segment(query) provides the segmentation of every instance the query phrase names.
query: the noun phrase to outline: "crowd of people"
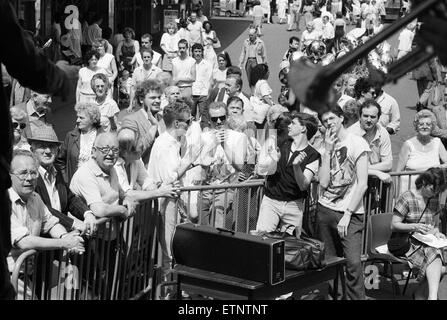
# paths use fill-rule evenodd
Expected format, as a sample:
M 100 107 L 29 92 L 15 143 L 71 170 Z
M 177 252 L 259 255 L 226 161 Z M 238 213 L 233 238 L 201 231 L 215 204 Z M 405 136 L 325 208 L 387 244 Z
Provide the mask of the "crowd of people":
M 317 215 L 317 237 L 325 242 L 327 255 L 344 255 L 347 260 L 347 299 L 366 299 L 361 258 L 361 241 L 365 208 L 363 198 L 371 179 L 390 185 L 393 160 L 390 136 L 398 134 L 400 126 L 399 104 L 380 84 L 371 80 L 364 62 L 360 61 L 333 84 L 339 101 L 322 114 L 317 114 L 299 102 L 288 85 L 287 78 L 291 63 L 299 59 L 325 64 L 337 59 L 379 32 L 383 28 L 384 4 L 382 0 L 352 0 L 342 9 L 342 1 L 324 1 L 296 0 L 289 4 L 277 1 L 279 23 L 284 21 L 287 6 L 290 14 L 288 30 L 299 30 L 301 16 L 305 19 L 306 29 L 300 37 L 292 35 L 282 61 L 268 61 L 266 43 L 261 39 L 263 18 L 255 14 L 239 57 L 230 57 L 227 51 L 220 51 L 220 39 L 200 8 L 185 19 L 167 25 L 157 52 L 151 34 L 143 34 L 139 42 L 131 28 L 124 28 L 121 34 L 106 37 L 100 27 L 101 17 L 94 17 L 77 44 L 62 41 L 70 51 L 83 60 L 76 87 L 76 127 L 60 140 L 46 117 L 52 97 L 27 89 L 16 81 L 10 97 L 10 108 L 14 132 L 14 154 L 11 166 L 12 186 L 9 193 L 12 204 L 10 268 L 21 252 L 27 249 L 65 249 L 78 253 L 84 252 L 83 236 L 92 236 L 108 217 L 126 219 L 133 214 L 138 202 L 158 198 L 162 225 L 160 232 L 164 273 L 168 272 L 172 262 L 171 242 L 176 224 L 180 222 L 178 209 L 179 203 L 193 203 L 198 208 L 188 208 L 190 221 L 227 228 L 228 206 L 233 203 L 235 191 L 222 189 L 200 192 L 194 201 L 188 202 L 180 191 L 180 187 L 203 185 L 213 186 L 229 183 L 240 183 L 256 176 L 267 179 L 256 227 L 257 232 L 288 231 L 291 224 L 300 235 L 309 185 L 316 181 L 320 186 Z M 423 171 L 447 162 L 447 125 L 444 96 L 445 69 L 436 58 L 413 71 L 420 97 L 414 122 L 416 134 L 402 145 L 396 171 Z M 397 230 L 431 232 L 443 238 L 436 223 L 428 230 L 414 219 L 425 201 L 440 192 L 442 183 L 435 179 L 440 173 L 435 170 L 410 181 L 402 181 L 392 226 Z M 417 279 L 428 280 L 430 300 L 435 298 L 436 280 L 444 270 L 441 251 L 427 250 L 410 257 L 420 272 Z M 402 29 L 396 54 L 399 58 L 410 52 L 417 21 Z M 269 69 L 271 63 L 280 63 L 281 94 L 274 98 Z M 381 44 L 377 56 L 383 64 L 393 57 L 386 44 Z M 242 72 L 247 74 L 249 92 L 244 91 Z M 428 211 L 433 215 L 437 208 L 432 202 Z M 348 33 L 347 26 L 351 22 L 357 26 Z M 231 64 L 238 58 L 238 66 Z

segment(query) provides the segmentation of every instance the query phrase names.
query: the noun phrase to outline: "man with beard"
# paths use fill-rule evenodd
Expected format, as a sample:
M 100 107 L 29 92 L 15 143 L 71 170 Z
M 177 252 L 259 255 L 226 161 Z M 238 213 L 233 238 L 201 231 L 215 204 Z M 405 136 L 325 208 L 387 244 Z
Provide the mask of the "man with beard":
M 138 133 L 142 143 L 143 148 L 142 159 L 146 167 L 149 161 L 151 149 L 155 139 L 164 129 L 164 124 L 160 114 L 160 110 L 162 89 L 161 85 L 155 80 L 146 80 L 138 87 L 135 96 L 136 104 L 140 106 L 138 110 L 124 118 L 121 124 L 121 128 L 127 128 L 133 130 Z

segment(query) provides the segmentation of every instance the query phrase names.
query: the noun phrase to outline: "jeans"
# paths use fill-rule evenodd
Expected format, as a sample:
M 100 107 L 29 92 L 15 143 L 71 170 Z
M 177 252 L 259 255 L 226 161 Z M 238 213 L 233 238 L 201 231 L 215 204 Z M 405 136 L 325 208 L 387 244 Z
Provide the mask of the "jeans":
M 326 256 L 332 256 L 345 257 L 347 262 L 346 265 L 346 294 L 348 300 L 365 300 L 365 292 L 363 270 L 361 260 L 362 238 L 363 221 L 364 216 L 360 214 L 353 214 L 348 227 L 348 235 L 342 239 L 338 234 L 337 225 L 343 216 L 343 212 L 334 211 L 319 204 L 317 216 L 317 232 L 319 239 L 325 243 L 326 251 Z
M 198 96 L 194 95 L 193 98 L 193 106 L 191 114 L 193 116 L 197 119 L 202 118 L 201 123 L 208 123 L 209 121 L 209 116 L 207 100 L 207 96 Z
M 286 232 L 285 228 L 289 225 L 295 226 L 297 231 L 297 236 L 301 235 L 303 213 L 304 209 L 304 200 L 302 199 L 294 201 L 280 201 L 272 199 L 266 196 L 264 196 L 261 203 L 259 215 L 256 228 L 257 231 L 272 232 L 278 229 L 282 232 Z
M 253 68 L 258 64 L 256 58 L 248 58 L 248 59 L 245 66 L 246 73 L 247 75 L 248 83 L 250 86 L 251 75 Z
M 161 247 L 162 253 L 162 275 L 165 276 L 171 267 L 172 259 L 172 242 L 176 225 L 180 222 L 180 218 L 178 217 L 177 204 L 177 200 L 167 199 L 161 199 L 160 202 L 160 215 L 159 238 L 159 242 Z
M 232 227 L 233 217 L 232 212 L 233 212 L 232 208 L 234 196 L 234 190 L 230 189 L 222 189 L 218 190 L 214 190 L 204 191 L 198 194 L 198 210 L 201 216 L 201 225 L 212 225 L 213 217 L 214 212 L 214 227 L 225 228 L 231 229 Z

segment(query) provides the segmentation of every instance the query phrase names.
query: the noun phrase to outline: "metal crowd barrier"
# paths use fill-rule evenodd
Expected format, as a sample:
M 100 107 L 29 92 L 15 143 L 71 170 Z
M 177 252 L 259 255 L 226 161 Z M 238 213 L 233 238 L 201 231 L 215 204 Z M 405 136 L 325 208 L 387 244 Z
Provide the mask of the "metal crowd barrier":
M 78 256 L 62 251 L 42 251 L 30 250 L 22 254 L 17 261 L 12 277 L 12 282 L 19 294 L 18 299 L 63 300 L 118 299 L 157 298 L 156 286 L 161 282 L 159 268 L 161 254 L 156 242 L 159 217 L 157 201 L 147 201 L 139 206 L 135 215 L 124 222 L 110 221 L 101 227 L 96 238 L 85 239 L 86 251 L 84 255 Z M 176 203 L 179 223 L 190 220 L 196 223 L 221 227 L 245 233 L 255 229 L 258 215 L 264 191 L 264 180 L 251 180 L 241 183 L 185 187 L 181 189 L 182 195 Z M 415 178 L 422 172 L 391 172 L 392 182 L 388 185 L 377 179 L 370 177 L 364 199 L 366 210 L 362 242 L 364 258 L 366 255 L 367 223 L 369 215 L 392 211 L 395 201 L 401 193 L 413 187 Z M 310 235 L 315 236 L 316 218 L 319 189 L 318 182 L 313 182 L 310 187 L 303 220 L 303 226 Z
M 69 253 L 65 250 L 40 251 L 30 250 L 21 254 L 17 260 L 11 278 L 12 283 L 17 293 L 17 300 L 112 300 L 135 299 L 153 294 L 153 280 L 157 267 L 156 263 L 157 251 L 156 239 L 157 235 L 157 225 L 159 221 L 158 206 L 158 201 L 146 201 L 139 205 L 134 215 L 125 221 L 110 220 L 100 226 L 95 237 L 85 239 L 86 252 L 82 255 Z

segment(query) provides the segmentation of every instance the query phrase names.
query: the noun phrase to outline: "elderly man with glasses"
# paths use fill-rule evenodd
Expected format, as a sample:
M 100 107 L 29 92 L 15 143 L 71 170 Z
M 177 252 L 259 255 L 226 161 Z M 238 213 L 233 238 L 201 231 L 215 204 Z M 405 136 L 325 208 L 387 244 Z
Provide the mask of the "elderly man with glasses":
M 18 150 L 14 152 L 12 161 L 10 174 L 12 182 L 12 186 L 8 191 L 11 202 L 12 211 L 11 218 L 11 239 L 12 249 L 8 258 L 8 262 L 9 270 L 12 271 L 15 261 L 23 251 L 32 249 L 41 250 L 65 249 L 71 251 L 80 253 L 84 252 L 83 240 L 79 235 L 78 231 L 70 233 L 59 223 L 59 219 L 52 215 L 50 211 L 44 203 L 41 198 L 35 191 L 38 177 L 39 177 L 38 162 L 31 152 L 24 150 Z M 51 238 L 45 238 L 40 236 L 43 234 L 49 234 Z

